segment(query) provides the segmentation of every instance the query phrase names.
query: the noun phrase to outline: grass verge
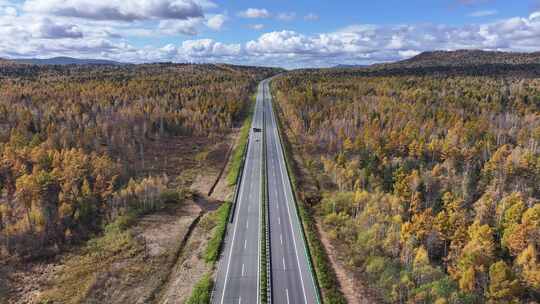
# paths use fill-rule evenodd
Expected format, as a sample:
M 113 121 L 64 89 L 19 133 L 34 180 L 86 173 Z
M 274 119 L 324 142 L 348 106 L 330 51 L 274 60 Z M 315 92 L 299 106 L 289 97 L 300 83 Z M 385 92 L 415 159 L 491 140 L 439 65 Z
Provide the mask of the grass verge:
M 205 262 L 214 265 L 218 260 L 223 243 L 232 203 L 228 202 L 224 202 L 212 215 L 212 219 L 215 223 L 215 227 L 213 229 L 213 234 L 207 245 L 203 255 Z M 186 303 L 189 304 L 206 304 L 210 303 L 213 286 L 212 270 L 211 272 L 205 274 L 197 283 L 192 291 L 191 295 Z
M 226 180 L 228 185 L 232 186 L 236 184 L 242 165 L 242 160 L 244 153 L 245 149 L 247 148 L 247 144 L 251 125 L 254 106 L 255 94 L 252 98 L 252 103 L 249 110 L 248 117 L 245 119 L 241 129 L 238 144 L 234 149 L 232 155 L 230 168 L 227 175 Z
M 286 165 L 294 195 L 297 208 L 301 221 L 304 234 L 308 244 L 308 253 L 310 257 L 312 266 L 314 269 L 317 285 L 322 295 L 322 303 L 329 304 L 346 304 L 347 302 L 339 287 L 338 281 L 324 247 L 319 238 L 315 220 L 311 208 L 299 199 L 295 172 L 297 172 L 290 143 L 285 133 L 282 133 L 284 129 L 279 115 L 277 109 L 273 108 L 274 112 L 278 124 L 281 141 L 284 152 Z
M 214 263 L 218 260 L 222 245 L 225 234 L 229 214 L 231 207 L 231 202 L 225 202 L 218 208 L 212 216 L 213 216 L 216 223 L 212 237 L 209 241 L 206 249 L 204 253 L 204 258 L 205 262 L 210 263 Z
M 232 203 L 226 201 L 214 214 L 216 224 L 212 237 L 209 241 L 203 255 L 204 262 L 211 263 L 213 267 L 219 258 L 223 243 L 226 231 L 229 215 L 231 211 Z M 248 141 L 251 125 L 256 95 L 254 95 L 248 113 L 248 117 L 245 119 L 240 132 L 240 136 L 238 144 L 234 149 L 232 153 L 230 168 L 226 177 L 227 185 L 232 186 L 236 184 L 242 167 L 242 161 Z M 212 271 L 204 275 L 195 286 L 190 297 L 186 303 L 189 304 L 210 304 L 213 285 Z
M 207 273 L 198 281 L 194 288 L 190 297 L 186 302 L 186 304 L 206 304 L 210 302 L 211 294 L 213 286 L 213 281 L 210 274 Z

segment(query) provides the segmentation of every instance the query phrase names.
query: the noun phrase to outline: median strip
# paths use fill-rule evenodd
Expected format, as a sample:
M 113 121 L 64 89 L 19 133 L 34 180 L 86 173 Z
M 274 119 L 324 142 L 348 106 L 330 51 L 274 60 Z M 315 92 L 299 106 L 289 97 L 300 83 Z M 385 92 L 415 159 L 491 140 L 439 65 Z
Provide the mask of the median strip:
M 261 212 L 262 216 L 261 225 L 261 233 L 263 236 L 261 239 L 261 247 L 260 270 L 261 268 L 260 287 L 261 303 L 269 304 L 272 303 L 271 282 L 271 253 L 270 242 L 269 215 L 268 185 L 267 170 L 266 131 L 266 118 L 264 110 L 263 112 L 263 126 L 262 130 L 263 158 L 262 173 L 263 171 L 262 186 L 262 197 Z M 265 101 L 263 100 L 263 106 Z

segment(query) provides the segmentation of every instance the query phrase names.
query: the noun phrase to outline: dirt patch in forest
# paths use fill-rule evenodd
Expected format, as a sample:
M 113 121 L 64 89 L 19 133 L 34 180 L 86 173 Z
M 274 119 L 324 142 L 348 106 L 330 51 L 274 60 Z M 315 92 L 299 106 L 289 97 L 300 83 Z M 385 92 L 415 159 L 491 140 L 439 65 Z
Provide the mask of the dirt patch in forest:
M 370 290 L 359 276 L 348 270 L 341 260 L 344 258 L 336 254 L 337 250 L 327 236 L 324 230 L 318 222 L 317 227 L 321 242 L 325 248 L 341 288 L 341 290 L 345 297 L 348 304 L 375 304 L 381 302 L 376 300 L 375 293 Z
M 168 279 L 157 296 L 153 303 L 158 304 L 181 304 L 185 302 L 190 295 L 194 286 L 204 275 L 210 271 L 212 266 L 206 263 L 202 257 L 211 236 L 210 228 L 207 224 L 209 214 L 205 214 L 194 230 L 182 251 Z
M 58 257 L 54 263 L 29 263 L 13 270 L 9 277 L 12 286 L 6 302 L 20 304 L 47 302 L 56 303 L 147 303 L 152 297 L 163 281 L 167 279 L 186 238 L 186 234 L 191 231 L 193 222 L 199 217 L 201 210 L 193 201 L 187 201 L 175 208 L 142 217 L 136 225 L 124 232 L 118 233 L 108 233 L 71 252 Z
M 227 184 L 226 177 L 230 169 L 230 157 L 232 152 L 232 148 L 238 144 L 239 129 L 235 129 L 226 139 L 227 144 L 216 145 L 209 154 L 208 152 L 207 160 L 208 164 L 213 164 L 213 166 L 205 168 L 198 173 L 191 187 L 192 190 L 198 193 L 202 196 L 206 196 L 210 193 L 209 201 L 223 202 L 232 199 L 234 190 L 234 187 Z

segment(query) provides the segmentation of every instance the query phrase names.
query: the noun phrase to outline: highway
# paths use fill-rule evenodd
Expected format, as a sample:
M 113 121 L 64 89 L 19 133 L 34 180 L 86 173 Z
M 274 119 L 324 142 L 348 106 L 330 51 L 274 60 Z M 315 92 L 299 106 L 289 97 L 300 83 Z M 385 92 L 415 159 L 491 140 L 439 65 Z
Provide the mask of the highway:
M 310 304 L 317 303 L 317 291 L 312 273 L 309 267 L 309 259 L 307 255 L 306 246 L 303 238 L 300 220 L 297 214 L 296 207 L 287 171 L 283 152 L 280 141 L 276 119 L 272 110 L 272 99 L 269 86 L 269 80 L 264 80 L 262 84 L 264 97 L 265 125 L 267 153 L 267 170 L 269 205 L 269 221 L 270 229 L 272 293 L 272 302 L 278 304 Z
M 254 132 L 252 128 L 262 128 L 263 120 L 263 103 L 262 88 L 259 86 L 254 112 L 243 174 L 240 184 L 236 205 L 234 209 L 233 222 L 228 225 L 225 241 L 218 267 L 216 277 L 216 282 L 213 293 L 212 304 L 248 304 L 259 303 L 260 265 L 259 261 L 260 251 L 260 235 L 262 188 L 262 166 L 263 132 Z
M 223 250 L 218 266 L 212 300 L 213 304 L 251 304 L 260 303 L 259 289 L 260 279 L 260 260 L 261 228 L 262 188 L 263 140 L 266 140 L 266 161 L 267 171 L 270 236 L 272 303 L 283 304 L 313 304 L 318 303 L 317 291 L 310 267 L 300 221 L 297 212 L 278 132 L 277 122 L 272 109 L 272 101 L 269 85 L 270 79 L 266 79 L 259 84 L 254 114 L 244 169 L 232 222 L 228 226 Z M 255 132 L 253 128 L 262 128 L 265 132 Z

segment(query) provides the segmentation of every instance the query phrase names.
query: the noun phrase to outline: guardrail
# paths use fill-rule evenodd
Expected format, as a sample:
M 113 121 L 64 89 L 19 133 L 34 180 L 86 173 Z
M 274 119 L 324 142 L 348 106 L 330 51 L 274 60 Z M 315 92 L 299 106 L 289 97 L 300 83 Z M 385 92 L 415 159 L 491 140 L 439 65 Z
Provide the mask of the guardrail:
M 262 143 L 263 145 L 263 159 L 262 200 L 262 204 L 261 209 L 263 216 L 261 228 L 261 233 L 265 236 L 261 239 L 262 243 L 262 256 L 260 262 L 261 267 L 264 271 L 265 275 L 261 277 L 262 282 L 260 291 L 261 295 L 261 303 L 272 304 L 272 283 L 271 260 L 270 232 L 269 223 L 269 210 L 268 181 L 267 174 L 268 170 L 267 165 L 267 147 L 266 124 L 266 115 L 264 110 L 263 111 Z M 263 110 L 264 109 L 264 98 L 263 99 Z
M 277 114 L 273 106 L 270 107 L 274 115 L 276 122 L 276 126 L 279 139 L 280 147 L 281 145 L 284 161 L 285 161 L 287 177 L 291 190 L 293 194 L 293 198 L 295 207 L 296 215 L 299 220 L 300 224 L 302 238 L 304 243 L 305 253 L 308 263 L 309 268 L 312 275 L 312 279 L 314 283 L 316 291 L 317 303 L 322 303 L 321 300 L 320 288 L 319 283 L 317 278 L 317 274 L 313 266 L 312 258 L 310 248 L 306 238 L 306 234 L 301 215 L 299 213 L 298 207 L 298 203 L 295 188 L 290 177 L 292 174 L 288 160 L 286 154 L 286 150 L 283 141 L 280 129 L 280 126 Z M 270 96 L 272 99 L 272 95 L 270 92 Z M 273 103 L 270 104 L 273 105 Z

